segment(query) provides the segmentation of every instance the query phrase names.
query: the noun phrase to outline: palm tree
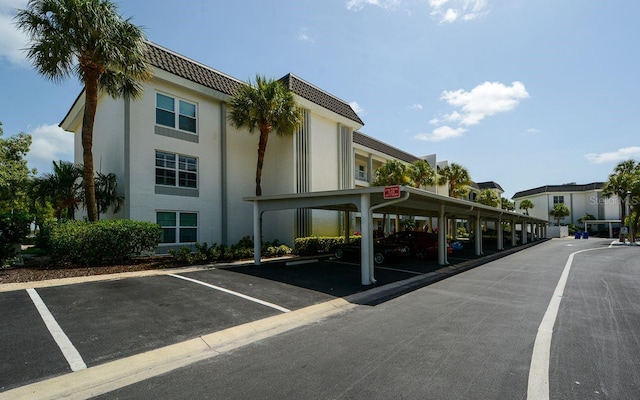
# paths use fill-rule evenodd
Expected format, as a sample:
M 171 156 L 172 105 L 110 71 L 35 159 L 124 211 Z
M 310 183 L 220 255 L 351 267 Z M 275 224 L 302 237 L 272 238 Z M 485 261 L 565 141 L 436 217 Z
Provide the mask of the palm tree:
M 603 188 L 602 194 L 606 197 L 616 196 L 620 199 L 621 213 L 621 219 L 623 225 L 626 219 L 626 209 L 625 200 L 628 192 L 631 192 L 636 187 L 635 182 L 637 181 L 640 174 L 640 163 L 637 163 L 633 160 L 628 160 L 620 163 L 614 168 L 614 172 L 609 175 L 608 179 Z M 621 230 L 619 237 L 619 241 L 624 241 L 624 235 Z
M 560 226 L 561 220 L 563 218 L 570 215 L 570 211 L 568 207 L 563 203 L 559 203 L 554 206 L 552 210 L 550 210 L 550 215 L 557 219 L 557 225 Z
M 282 82 L 257 75 L 255 85 L 247 84 L 241 86 L 231 99 L 231 108 L 229 116 L 232 125 L 238 128 L 247 127 L 252 134 L 257 128 L 260 133 L 256 174 L 256 196 L 261 196 L 262 192 L 261 185 L 261 179 L 265 153 L 269 135 L 273 131 L 282 136 L 293 135 L 304 119 L 302 113 L 297 106 L 292 92 L 286 88 Z
M 499 207 L 501 203 L 500 196 L 494 191 L 490 189 L 486 189 L 481 191 L 475 201 L 478 203 L 494 207 Z
M 423 186 L 431 186 L 435 184 L 436 180 L 436 175 L 435 171 L 426 161 L 422 160 L 416 160 L 409 166 L 408 171 L 411 182 L 414 187 L 419 188 Z
M 74 74 L 84 86 L 85 101 L 81 135 L 83 151 L 84 179 L 84 188 L 89 221 L 97 221 L 98 215 L 95 194 L 94 167 L 92 148 L 94 123 L 97 107 L 99 90 L 103 90 L 114 98 L 123 97 L 139 98 L 143 93 L 139 82 L 151 79 L 151 72 L 146 60 L 147 47 L 145 36 L 141 29 L 121 17 L 115 4 L 108 0 L 29 0 L 26 9 L 19 10 L 16 16 L 16 25 L 30 36 L 31 42 L 27 50 L 27 58 L 31 60 L 40 74 L 54 81 L 60 81 Z
M 54 160 L 53 165 L 53 173 L 48 173 L 43 176 L 35 178 L 32 189 L 32 196 L 41 206 L 45 206 L 48 201 L 54 207 L 54 214 L 57 219 L 67 219 L 71 220 L 75 219 L 75 211 L 82 202 L 82 186 L 81 179 L 83 175 L 83 170 L 82 166 L 66 161 L 59 161 L 57 164 Z
M 411 183 L 412 179 L 410 176 L 410 172 L 405 164 L 396 160 L 389 160 L 375 171 L 375 177 L 372 186 L 407 185 Z
M 509 199 L 504 197 L 501 197 L 500 202 L 501 200 L 501 208 L 508 211 L 514 211 L 515 207 L 515 203 Z
M 125 197 L 117 193 L 117 179 L 116 175 L 112 173 L 104 174 L 98 172 L 95 179 L 96 185 L 96 196 L 98 215 L 103 214 L 111 207 L 113 207 L 113 213 L 118 213 L 124 203 Z
M 523 199 L 525 200 L 522 200 L 519 206 L 519 209 L 524 210 L 525 210 L 525 215 L 529 215 L 529 214 L 528 210 L 534 208 L 534 204 L 528 199 Z
M 471 183 L 471 179 L 469 173 L 466 168 L 457 163 L 453 163 L 445 167 L 440 171 L 440 175 L 438 179 L 438 184 L 441 185 L 449 184 L 449 197 L 459 198 L 466 195 L 469 191 L 468 187 Z

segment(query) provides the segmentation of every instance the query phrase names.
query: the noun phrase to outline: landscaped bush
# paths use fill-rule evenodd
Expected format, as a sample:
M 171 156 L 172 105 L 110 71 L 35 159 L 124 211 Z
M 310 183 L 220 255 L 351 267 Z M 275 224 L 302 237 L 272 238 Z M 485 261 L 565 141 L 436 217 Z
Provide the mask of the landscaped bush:
M 214 243 L 210 246 L 206 243 L 195 243 L 195 252 L 185 246 L 177 250 L 169 250 L 169 254 L 181 262 L 192 264 L 221 261 L 229 261 L 254 257 L 253 240 L 248 236 L 240 239 L 239 242 L 230 246 Z M 292 249 L 276 240 L 273 242 L 262 242 L 261 251 L 263 256 L 281 256 L 293 253 Z
M 91 223 L 78 221 L 70 221 L 52 225 L 49 232 L 49 241 L 52 258 L 57 261 L 68 262 L 81 265 L 100 264 L 112 264 L 127 260 L 146 251 L 152 251 L 158 246 L 162 229 L 156 224 L 148 222 L 127 220 L 108 220 Z
M 31 220 L 28 215 L 17 213 L 12 214 L 4 214 L 0 215 L 0 266 L 4 265 L 4 261 L 8 260 L 16 255 L 16 249 L 19 250 L 19 246 L 30 230 L 29 227 Z
M 330 253 L 335 245 L 344 243 L 344 236 L 340 236 L 336 237 L 313 237 L 295 238 L 293 253 L 299 255 L 314 255 L 326 253 Z M 350 240 L 360 237 L 358 236 L 351 236 Z

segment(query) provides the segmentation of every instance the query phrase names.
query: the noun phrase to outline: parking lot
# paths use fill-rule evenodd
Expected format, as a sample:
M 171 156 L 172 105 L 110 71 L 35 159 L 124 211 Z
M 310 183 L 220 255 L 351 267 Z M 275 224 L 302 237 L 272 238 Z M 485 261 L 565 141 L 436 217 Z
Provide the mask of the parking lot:
M 200 269 L 188 272 L 162 272 L 158 275 L 86 282 L 71 285 L 30 288 L 0 293 L 0 317 L 4 323 L 0 326 L 0 352 L 4 355 L 0 361 L 0 392 L 149 351 L 233 327 L 366 291 L 373 287 L 360 285 L 360 267 L 357 260 L 339 262 L 326 258 L 289 263 L 274 262 L 256 266 L 251 264 Z M 411 259 L 387 264 L 375 268 L 376 287 L 426 274 L 441 269 L 434 260 L 417 260 Z M 473 258 L 469 250 L 451 256 L 451 263 L 457 263 Z

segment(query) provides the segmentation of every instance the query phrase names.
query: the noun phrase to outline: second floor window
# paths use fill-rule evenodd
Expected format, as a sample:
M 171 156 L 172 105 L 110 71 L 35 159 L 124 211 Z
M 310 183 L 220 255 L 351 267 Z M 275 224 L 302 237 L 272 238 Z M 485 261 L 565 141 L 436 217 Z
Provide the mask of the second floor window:
M 198 162 L 197 158 L 183 155 L 179 155 L 171 153 L 156 151 L 156 185 L 173 186 L 188 188 L 197 188 L 198 174 Z
M 157 92 L 156 97 L 156 124 L 193 133 L 197 133 L 197 110 L 195 104 L 168 96 Z
M 553 196 L 553 203 L 554 205 L 564 203 L 564 196 Z

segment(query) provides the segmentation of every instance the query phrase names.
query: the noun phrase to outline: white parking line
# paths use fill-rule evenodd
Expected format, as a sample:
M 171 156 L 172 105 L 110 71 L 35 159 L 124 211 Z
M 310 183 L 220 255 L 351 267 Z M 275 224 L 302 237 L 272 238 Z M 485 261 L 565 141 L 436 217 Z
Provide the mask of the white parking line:
M 190 278 L 175 274 L 167 274 L 170 276 L 192 282 L 220 291 L 239 297 L 267 306 L 286 313 L 292 311 L 288 309 L 253 297 L 236 292 L 204 282 Z
M 378 269 L 382 269 L 385 270 L 394 271 L 412 274 L 418 275 L 422 275 L 424 273 L 420 272 L 413 271 L 407 270 L 394 268 L 377 266 L 374 268 Z
M 575 255 L 584 252 L 595 250 L 603 250 L 600 248 L 596 248 L 578 251 L 570 254 L 547 309 L 538 329 L 531 360 L 528 382 L 527 400 L 548 400 L 550 395 L 549 392 L 549 367 L 553 330 L 573 260 Z
M 53 338 L 59 347 L 73 372 L 88 368 L 79 353 L 59 325 L 35 289 L 27 289 L 27 291 Z

